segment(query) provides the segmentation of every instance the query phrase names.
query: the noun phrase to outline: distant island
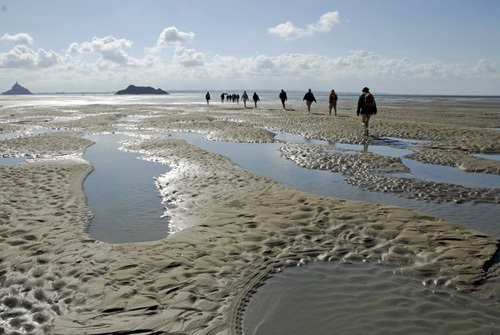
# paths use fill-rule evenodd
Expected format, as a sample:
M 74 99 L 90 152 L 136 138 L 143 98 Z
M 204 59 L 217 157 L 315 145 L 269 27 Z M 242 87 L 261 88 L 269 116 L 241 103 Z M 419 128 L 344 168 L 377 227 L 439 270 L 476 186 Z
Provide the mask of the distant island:
M 2 95 L 31 95 L 34 93 L 32 93 L 27 89 L 18 84 L 18 82 L 16 82 L 12 87 L 11 89 L 7 91 L 2 93 Z
M 159 88 L 157 89 L 152 88 L 154 87 L 143 87 L 139 86 L 129 85 L 126 89 L 118 91 L 116 94 L 120 95 L 127 94 L 169 94 L 169 93 Z

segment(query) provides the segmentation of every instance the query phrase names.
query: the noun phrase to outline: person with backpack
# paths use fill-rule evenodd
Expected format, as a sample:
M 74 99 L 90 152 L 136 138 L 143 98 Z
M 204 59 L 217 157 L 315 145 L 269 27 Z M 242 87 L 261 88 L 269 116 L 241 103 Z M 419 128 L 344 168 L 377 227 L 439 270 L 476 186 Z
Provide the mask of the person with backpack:
M 358 117 L 361 113 L 362 118 L 362 122 L 364 126 L 364 134 L 367 138 L 369 135 L 368 127 L 369 121 L 371 116 L 377 114 L 377 109 L 374 97 L 369 91 L 369 87 L 364 87 L 358 101 L 357 112 Z

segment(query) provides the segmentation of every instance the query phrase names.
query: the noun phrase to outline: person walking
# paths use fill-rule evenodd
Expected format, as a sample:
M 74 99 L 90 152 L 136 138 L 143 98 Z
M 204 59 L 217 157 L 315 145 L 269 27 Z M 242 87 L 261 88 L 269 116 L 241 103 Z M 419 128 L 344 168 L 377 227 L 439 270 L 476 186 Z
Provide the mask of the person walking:
M 207 92 L 205 97 L 207 102 L 207 106 L 209 104 L 210 98 L 210 94 L 211 93 Z
M 375 100 L 373 96 L 369 91 L 369 87 L 364 87 L 358 101 L 357 112 L 358 117 L 361 113 L 362 118 L 362 122 L 364 127 L 364 136 L 367 137 L 369 136 L 369 121 L 372 115 L 377 114 L 377 109 Z
M 244 105 L 245 109 L 247 107 L 246 104 L 246 103 L 249 99 L 248 95 L 246 91 L 244 91 L 243 95 L 242 93 L 242 98 Z
M 254 92 L 253 97 L 254 105 L 255 103 L 255 108 L 257 108 L 257 101 L 260 101 L 260 99 L 256 92 Z
M 282 103 L 283 109 L 285 109 L 285 101 L 287 101 L 287 96 L 286 92 L 282 89 L 280 95 L 279 93 L 279 97 Z
M 317 102 L 315 98 L 313 93 L 312 92 L 310 88 L 307 93 L 305 95 L 303 99 L 304 101 L 305 99 L 308 110 L 308 114 L 309 113 L 311 112 L 311 108 L 312 102 Z
M 331 116 L 332 108 L 334 109 L 334 115 L 337 116 L 337 103 L 338 97 L 334 90 L 333 88 L 329 96 L 329 116 Z

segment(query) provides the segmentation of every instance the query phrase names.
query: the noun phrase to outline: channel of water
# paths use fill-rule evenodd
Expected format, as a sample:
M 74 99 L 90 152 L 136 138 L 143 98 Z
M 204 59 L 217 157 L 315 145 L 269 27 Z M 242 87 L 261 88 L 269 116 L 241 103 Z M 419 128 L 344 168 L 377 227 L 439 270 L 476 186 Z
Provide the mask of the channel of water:
M 193 133 L 172 133 L 172 138 L 180 138 L 203 149 L 223 155 L 244 168 L 306 192 L 351 200 L 359 200 L 405 207 L 446 219 L 493 236 L 500 237 L 500 225 L 497 220 L 500 215 L 500 206 L 488 204 L 473 204 L 431 203 L 404 198 L 391 194 L 366 191 L 346 183 L 342 174 L 302 168 L 293 162 L 280 156 L 279 148 L 287 143 L 326 144 L 331 146 L 333 151 L 337 148 L 355 151 L 368 151 L 387 156 L 402 157 L 403 162 L 413 171 L 399 177 L 416 178 L 438 182 L 449 182 L 471 187 L 500 187 L 500 176 L 476 173 L 467 173 L 455 168 L 424 164 L 403 158 L 412 151 L 407 149 L 381 145 L 372 145 L 368 146 L 333 143 L 325 141 L 304 138 L 298 135 L 278 131 L 276 138 L 286 143 L 241 143 L 208 141 L 203 134 Z M 89 230 L 91 236 L 110 243 L 138 242 L 164 238 L 171 232 L 170 221 L 166 218 L 162 218 L 165 210 L 153 179 L 168 171 L 168 167 L 159 164 L 138 159 L 141 155 L 118 150 L 120 141 L 132 139 L 120 134 L 87 136 L 97 143 L 88 148 L 84 156 L 95 168 L 84 184 L 89 204 L 94 214 Z M 0 165 L 21 163 L 25 158 L 0 158 Z M 4 134 L 3 139 L 15 137 L 15 134 Z M 389 139 L 394 142 L 398 139 Z
M 171 232 L 169 219 L 163 217 L 165 211 L 159 191 L 156 186 L 154 178 L 169 171 L 168 166 L 140 159 L 140 154 L 118 150 L 122 146 L 121 142 L 134 139 L 130 136 L 114 134 L 84 136 L 96 143 L 89 147 L 82 157 L 88 161 L 94 166 L 94 171 L 85 179 L 84 188 L 89 206 L 92 210 L 93 218 L 88 230 L 89 235 L 99 240 L 110 243 L 140 242 L 157 240 L 167 237 Z
M 280 156 L 279 149 L 285 143 L 241 143 L 208 141 L 203 134 L 193 133 L 172 133 L 172 138 L 184 139 L 189 143 L 203 149 L 223 155 L 247 170 L 260 174 L 282 183 L 309 193 L 351 200 L 366 201 L 383 204 L 401 206 L 439 217 L 482 232 L 493 236 L 500 237 L 500 225 L 497 220 L 500 215 L 500 206 L 491 204 L 473 204 L 437 203 L 427 202 L 400 197 L 394 194 L 366 191 L 346 183 L 344 177 L 340 174 L 326 171 L 305 169 L 291 161 Z M 450 182 L 461 185 L 464 177 L 464 186 L 477 185 L 496 188 L 500 186 L 500 176 L 480 173 L 466 173 L 457 168 L 445 167 L 429 164 L 423 164 L 402 158 L 407 163 L 416 169 L 416 174 L 404 176 L 440 182 Z M 412 152 L 403 148 L 396 148 L 380 145 L 372 145 L 368 146 L 330 143 L 326 141 L 304 138 L 298 135 L 278 131 L 276 138 L 287 143 L 327 144 L 332 146 L 333 151 L 336 147 L 355 151 L 366 150 L 382 155 L 390 155 L 394 157 L 401 157 Z M 446 178 L 449 172 L 456 174 L 457 178 Z M 447 171 L 444 174 L 442 168 Z

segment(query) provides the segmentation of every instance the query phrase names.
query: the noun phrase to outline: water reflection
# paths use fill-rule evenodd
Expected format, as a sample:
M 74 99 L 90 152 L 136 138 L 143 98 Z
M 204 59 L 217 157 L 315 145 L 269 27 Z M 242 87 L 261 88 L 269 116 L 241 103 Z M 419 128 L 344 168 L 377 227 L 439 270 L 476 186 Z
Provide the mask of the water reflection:
M 317 261 L 302 267 L 291 267 L 267 280 L 263 286 L 258 289 L 246 307 L 241 324 L 244 334 L 284 334 L 288 335 L 317 334 L 456 334 L 458 329 L 460 334 L 492 334 L 496 331 L 500 320 L 497 308 L 492 307 L 479 300 L 444 287 L 427 288 L 415 279 L 395 275 L 387 269 L 370 263 L 356 263 L 322 262 Z
M 335 147 L 347 150 L 366 152 L 374 153 L 382 156 L 393 157 L 403 157 L 414 152 L 406 149 L 394 148 L 389 146 L 375 145 L 369 145 L 366 143 L 362 145 L 338 143 L 336 142 Z
M 488 159 L 498 161 L 500 161 L 500 155 L 498 154 L 472 154 L 472 156 Z
M 413 160 L 403 158 L 402 160 L 403 164 L 410 168 L 412 176 L 418 179 L 440 183 L 445 183 L 456 184 L 472 188 L 496 188 L 500 187 L 500 176 L 491 174 L 466 172 L 458 168 L 431 164 L 426 164 Z
M 26 159 L 26 157 L 0 157 L 0 165 L 12 165 L 24 162 Z
M 84 188 L 89 204 L 94 216 L 89 229 L 89 234 L 96 239 L 111 243 L 137 242 L 158 240 L 170 235 L 169 220 L 162 217 L 165 210 L 162 204 L 160 194 L 154 183 L 154 178 L 166 173 L 170 168 L 160 164 L 138 159 L 141 155 L 134 153 L 119 151 L 120 141 L 128 140 L 132 138 L 124 135 L 93 135 L 84 137 L 97 143 L 88 148 L 83 158 L 87 160 L 94 166 L 94 170 L 87 178 L 84 183 Z
M 280 156 L 279 149 L 284 143 L 238 143 L 209 141 L 202 134 L 192 133 L 172 133 L 172 138 L 184 139 L 189 143 L 208 151 L 220 154 L 227 157 L 245 169 L 260 174 L 277 181 L 303 191 L 324 196 L 399 206 L 415 210 L 448 220 L 469 228 L 474 229 L 493 236 L 500 237 L 500 226 L 497 221 L 500 214 L 500 206 L 489 204 L 475 204 L 433 203 L 404 198 L 393 194 L 366 191 L 354 186 L 347 184 L 341 174 L 326 171 L 305 169 L 291 161 Z M 300 143 L 300 136 L 296 135 L 280 134 L 279 139 L 283 140 L 287 138 L 295 143 Z M 305 140 L 313 144 L 325 144 L 326 141 L 314 140 Z M 402 149 L 394 149 L 380 148 L 380 150 L 404 150 Z M 473 178 L 479 174 L 468 174 Z M 433 171 L 431 165 L 427 172 Z M 497 181 L 494 187 L 500 187 Z M 500 177 L 493 175 L 487 175 L 489 177 Z M 459 178 L 454 183 L 460 183 Z
M 83 157 L 94 165 L 95 170 L 87 179 L 84 184 L 89 204 L 95 216 L 89 231 L 92 236 L 100 240 L 115 243 L 156 240 L 167 236 L 170 232 L 168 219 L 162 218 L 164 211 L 158 191 L 155 186 L 153 178 L 167 172 L 168 168 L 157 163 L 153 163 L 137 159 L 138 154 L 118 151 L 119 141 L 131 138 L 123 135 L 94 135 L 86 137 L 98 143 L 88 149 Z M 240 143 L 218 142 L 206 140 L 203 135 L 194 133 L 173 133 L 173 138 L 181 138 L 196 146 L 225 156 L 249 171 L 255 172 L 287 185 L 307 192 L 324 196 L 401 206 L 446 219 L 493 236 L 500 237 L 500 226 L 497 221 L 500 214 L 500 206 L 488 204 L 474 204 L 430 203 L 399 197 L 393 194 L 365 191 L 346 183 L 343 176 L 339 173 L 301 168 L 295 163 L 280 156 L 279 149 L 285 143 Z M 341 149 L 355 152 L 367 151 L 386 156 L 401 157 L 404 164 L 410 168 L 411 173 L 399 177 L 454 183 L 470 187 L 500 187 L 500 176 L 488 174 L 467 173 L 455 168 L 424 164 L 403 158 L 412 150 L 379 145 L 366 146 L 336 143 L 312 139 L 306 139 L 301 136 L 279 131 L 276 138 L 287 143 L 325 144 L 331 146 L 332 150 Z M 0 158 L 0 165 L 16 164 L 25 161 L 24 157 L 18 158 Z M 4 134 L 4 139 L 15 137 L 18 133 Z

